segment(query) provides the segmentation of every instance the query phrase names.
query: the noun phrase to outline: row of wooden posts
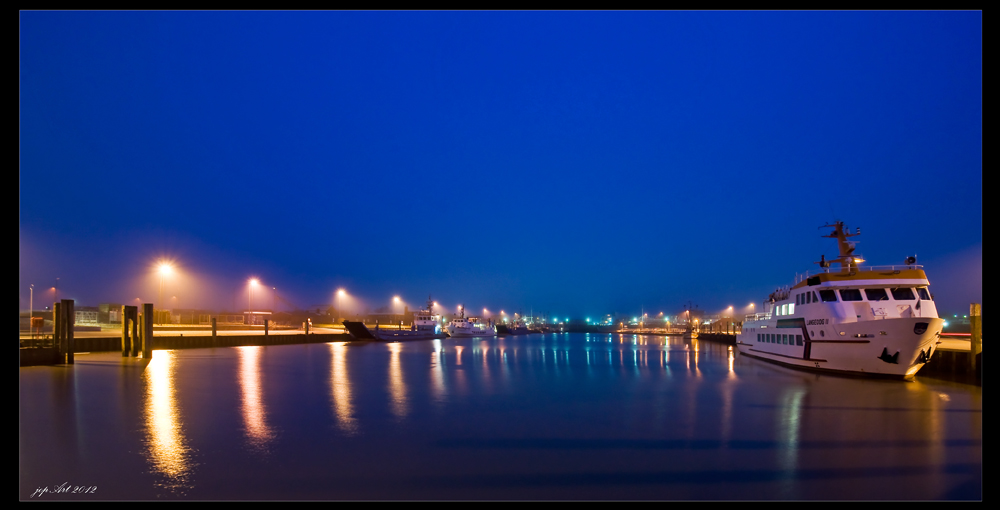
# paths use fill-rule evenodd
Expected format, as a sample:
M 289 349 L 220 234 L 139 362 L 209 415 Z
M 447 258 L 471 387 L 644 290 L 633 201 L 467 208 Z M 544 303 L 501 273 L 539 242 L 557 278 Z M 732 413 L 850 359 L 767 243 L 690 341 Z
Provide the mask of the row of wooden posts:
M 122 329 L 121 333 L 122 357 L 140 357 L 140 352 L 143 359 L 151 359 L 153 347 L 153 303 L 144 303 L 140 314 L 138 306 L 122 306 Z M 53 342 L 60 356 L 68 364 L 74 364 L 75 343 L 74 339 L 75 311 L 74 300 L 66 299 L 54 303 L 53 312 L 54 321 Z

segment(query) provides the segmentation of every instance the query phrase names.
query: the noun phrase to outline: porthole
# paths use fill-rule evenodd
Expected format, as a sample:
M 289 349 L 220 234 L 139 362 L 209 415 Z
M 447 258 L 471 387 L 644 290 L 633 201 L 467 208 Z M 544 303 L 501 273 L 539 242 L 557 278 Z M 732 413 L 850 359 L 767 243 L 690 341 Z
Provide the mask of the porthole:
M 825 336 L 825 331 L 823 330 L 820 331 L 820 335 L 821 337 Z

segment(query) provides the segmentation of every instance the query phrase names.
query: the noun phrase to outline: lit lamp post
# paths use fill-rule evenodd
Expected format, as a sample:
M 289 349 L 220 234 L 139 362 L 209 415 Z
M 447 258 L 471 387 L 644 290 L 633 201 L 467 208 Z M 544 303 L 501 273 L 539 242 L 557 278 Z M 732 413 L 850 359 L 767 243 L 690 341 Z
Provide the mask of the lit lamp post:
M 398 310 L 399 306 L 401 302 L 399 296 L 393 296 L 393 314 L 397 314 L 397 309 L 400 319 L 402 319 L 402 310 Z M 399 329 L 403 328 L 402 327 L 402 320 L 399 321 Z M 395 322 L 395 318 L 393 321 Z
M 254 323 L 253 319 L 252 296 L 252 292 L 254 287 L 258 284 L 258 280 L 255 278 L 251 278 L 249 282 L 248 293 L 248 304 L 249 320 L 251 327 Z
M 159 283 L 158 304 L 161 308 L 161 313 L 162 311 L 163 303 L 162 298 L 163 284 L 163 280 L 164 276 L 171 274 L 172 268 L 170 264 L 166 262 L 161 262 L 158 267 L 159 279 Z M 154 313 L 154 323 L 156 322 Z
M 336 295 L 336 299 L 337 311 L 340 313 L 341 317 L 346 318 L 344 311 L 344 299 L 346 296 L 346 291 L 342 288 L 337 291 Z

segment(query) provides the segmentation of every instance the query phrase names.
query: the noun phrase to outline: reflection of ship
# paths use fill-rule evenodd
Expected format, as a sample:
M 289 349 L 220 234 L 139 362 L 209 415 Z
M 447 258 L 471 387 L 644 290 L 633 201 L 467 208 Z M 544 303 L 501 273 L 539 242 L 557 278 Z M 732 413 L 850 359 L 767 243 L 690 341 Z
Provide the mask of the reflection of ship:
M 846 239 L 861 234 L 846 234 L 843 222 L 835 222 L 832 233 L 825 237 L 837 238 L 840 256 L 829 262 L 821 256 L 820 270 L 806 275 L 789 288 L 778 289 L 770 295 L 764 312 L 747 316 L 737 337 L 738 350 L 743 354 L 796 367 L 857 373 L 912 377 L 930 358 L 939 339 L 943 324 L 928 289 L 928 280 L 921 266 L 916 265 L 915 257 L 909 257 L 902 266 L 858 266 L 864 260 L 854 254 L 855 244 Z M 840 265 L 840 271 L 828 269 L 831 263 Z
M 452 337 L 496 336 L 496 329 L 490 321 L 484 321 L 480 318 L 474 317 L 465 317 L 464 312 L 464 307 L 460 307 L 460 315 L 456 317 L 448 324 L 447 329 L 448 334 Z

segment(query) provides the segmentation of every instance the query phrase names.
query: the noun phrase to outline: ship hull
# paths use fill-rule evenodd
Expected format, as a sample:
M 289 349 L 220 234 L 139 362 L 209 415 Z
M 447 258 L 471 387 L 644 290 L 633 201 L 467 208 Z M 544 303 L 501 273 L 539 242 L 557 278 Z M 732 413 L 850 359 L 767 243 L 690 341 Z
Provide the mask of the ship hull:
M 463 328 L 457 328 L 453 329 L 448 329 L 449 336 L 454 337 L 482 337 L 497 336 L 496 332 L 489 330 L 485 330 L 467 331 Z
M 922 317 L 918 318 L 902 318 L 834 324 L 829 325 L 828 329 L 832 334 L 819 338 L 814 337 L 804 330 L 805 340 L 802 345 L 787 345 L 758 341 L 759 334 L 740 333 L 737 337 L 737 347 L 741 354 L 787 366 L 817 371 L 909 378 L 913 377 L 933 355 L 940 336 L 944 320 L 939 318 Z
M 446 329 L 450 337 L 482 337 L 497 336 L 497 332 L 493 326 L 486 326 L 486 324 L 480 323 L 475 323 L 483 327 L 477 327 L 466 322 L 461 324 L 469 324 L 468 326 L 462 327 L 457 326 L 453 323 L 448 325 Z

